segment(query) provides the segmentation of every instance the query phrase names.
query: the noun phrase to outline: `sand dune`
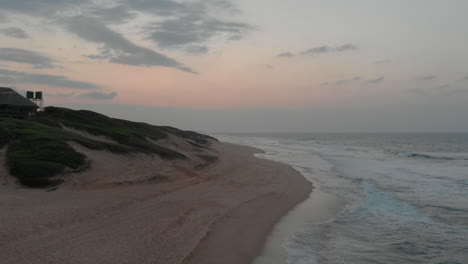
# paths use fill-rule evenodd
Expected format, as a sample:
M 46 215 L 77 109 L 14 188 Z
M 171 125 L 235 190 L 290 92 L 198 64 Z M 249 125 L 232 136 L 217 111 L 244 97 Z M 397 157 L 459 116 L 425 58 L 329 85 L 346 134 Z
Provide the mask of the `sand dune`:
M 249 263 L 258 253 L 266 236 L 275 222 L 295 204 L 306 198 L 311 188 L 310 184 L 291 168 L 281 164 L 253 157 L 254 149 L 223 143 L 214 143 L 213 147 L 219 156 L 218 161 L 195 169 L 176 161 L 165 163 L 156 158 L 143 155 L 135 156 L 118 156 L 106 152 L 78 149 L 91 159 L 92 167 L 84 173 L 67 177 L 64 184 L 57 190 L 48 192 L 43 190 L 18 189 L 11 185 L 0 186 L 0 254 L 2 263 L 113 263 Z M 157 180 L 162 174 L 168 177 Z

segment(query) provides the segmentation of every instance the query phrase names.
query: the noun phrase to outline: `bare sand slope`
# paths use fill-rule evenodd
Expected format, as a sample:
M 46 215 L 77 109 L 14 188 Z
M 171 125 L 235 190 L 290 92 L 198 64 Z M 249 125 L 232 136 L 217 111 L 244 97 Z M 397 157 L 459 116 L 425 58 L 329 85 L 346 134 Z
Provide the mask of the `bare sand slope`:
M 76 180 L 78 174 L 56 191 L 18 189 L 7 186 L 0 186 L 0 262 L 16 264 L 31 263 L 98 263 L 102 264 L 135 263 L 249 263 L 259 252 L 267 235 L 276 221 L 289 209 L 307 197 L 312 186 L 290 167 L 277 163 L 252 157 L 254 149 L 216 142 L 214 147 L 219 153 L 219 160 L 211 165 L 192 172 L 173 163 L 165 173 L 180 176 L 167 181 L 134 181 L 128 184 L 124 180 L 117 185 L 107 179 L 112 176 L 125 179 L 123 175 L 128 168 L 146 167 L 148 171 L 155 170 L 144 157 L 133 159 L 123 157 L 117 162 L 122 166 L 100 179 L 96 175 L 97 171 L 105 169 L 105 158 L 101 163 L 99 153 L 90 153 L 94 166 L 83 177 L 82 182 Z M 142 175 L 148 175 L 144 169 Z
M 3 166 L 6 154 L 6 148 L 1 148 L 0 151 L 0 184 L 1 186 L 6 185 L 14 186 L 15 184 L 16 179 L 10 175 L 10 174 L 5 166 Z

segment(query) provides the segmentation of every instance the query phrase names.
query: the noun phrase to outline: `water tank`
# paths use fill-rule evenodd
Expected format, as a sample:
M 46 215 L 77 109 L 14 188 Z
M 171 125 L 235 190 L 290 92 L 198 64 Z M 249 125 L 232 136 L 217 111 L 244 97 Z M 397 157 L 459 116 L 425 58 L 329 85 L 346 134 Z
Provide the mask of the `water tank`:
M 42 91 L 37 91 L 39 92 L 35 92 L 35 99 L 42 99 L 43 96 Z
M 33 99 L 34 97 L 34 92 L 30 91 L 27 91 L 26 94 L 26 98 L 29 99 Z

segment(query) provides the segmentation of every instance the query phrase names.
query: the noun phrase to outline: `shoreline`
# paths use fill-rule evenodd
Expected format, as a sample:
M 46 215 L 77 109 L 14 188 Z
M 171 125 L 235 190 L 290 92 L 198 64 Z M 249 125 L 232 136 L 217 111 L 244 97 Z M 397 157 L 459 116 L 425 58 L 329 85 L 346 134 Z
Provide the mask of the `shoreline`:
M 308 181 L 297 171 L 289 165 L 284 164 L 266 159 L 255 157 L 254 154 L 263 152 L 263 150 L 252 147 L 222 142 L 228 144 L 235 146 L 241 146 L 251 153 L 246 154 L 252 157 L 251 158 L 267 165 L 278 167 L 275 175 L 282 180 L 286 180 L 286 184 L 281 186 L 272 193 L 247 202 L 236 208 L 227 214 L 219 221 L 214 226 L 208 236 L 203 239 L 195 250 L 183 263 L 186 264 L 196 264 L 200 263 L 212 264 L 219 263 L 228 264 L 251 263 L 260 256 L 264 247 L 268 237 L 273 230 L 275 226 L 283 217 L 300 203 L 308 198 L 313 189 L 312 183 Z
M 62 262 L 75 263 L 182 263 L 186 264 L 207 263 L 251 263 L 260 253 L 268 236 L 277 222 L 294 207 L 307 198 L 312 189 L 312 184 L 290 166 L 253 156 L 259 150 L 249 147 L 217 142 L 214 147 L 221 157 L 216 163 L 195 175 L 182 175 L 176 180 L 161 184 L 147 183 L 120 186 L 115 188 L 69 188 L 66 183 L 56 191 L 48 192 L 0 185 L 0 250 L 4 263 L 37 263 Z M 92 150 L 93 156 L 110 155 Z M 73 177 L 85 177 L 93 172 L 89 171 Z M 140 159 L 131 160 L 136 167 Z

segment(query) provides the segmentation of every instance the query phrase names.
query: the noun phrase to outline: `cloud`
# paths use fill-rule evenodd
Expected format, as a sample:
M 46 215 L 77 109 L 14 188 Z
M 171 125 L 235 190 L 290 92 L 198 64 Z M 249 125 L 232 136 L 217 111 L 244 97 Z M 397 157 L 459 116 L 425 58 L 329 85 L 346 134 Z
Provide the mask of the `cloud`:
M 96 57 L 109 58 L 112 63 L 136 66 L 145 66 L 147 67 L 158 66 L 174 68 L 184 71 L 194 73 L 194 71 L 181 63 L 165 55 L 144 47 L 139 46 L 131 42 L 121 34 L 114 31 L 109 28 L 101 22 L 93 18 L 80 16 L 69 18 L 63 21 L 67 29 L 81 38 L 85 40 L 103 45 L 103 52 L 98 55 L 90 55 Z
M 442 95 L 449 96 L 460 95 L 468 93 L 468 89 L 464 88 L 453 87 L 447 83 L 436 88 L 437 91 Z
M 115 98 L 118 94 L 115 92 L 108 93 L 96 92 L 89 92 L 91 93 L 87 93 L 81 94 L 78 96 L 81 98 L 91 99 L 100 100 L 111 100 Z
M 410 92 L 418 95 L 425 96 L 429 95 L 429 93 L 426 89 L 418 88 L 411 88 L 407 90 Z
M 434 80 L 438 77 L 436 75 L 432 75 L 432 74 L 430 75 L 422 76 L 418 78 L 417 79 L 417 80 L 422 81 L 429 81 Z
M 376 79 L 372 79 L 367 81 L 369 83 L 374 84 L 378 84 L 382 83 L 385 79 L 383 76 L 381 77 L 380 77 Z
M 171 16 L 187 12 L 187 5 L 182 3 L 177 2 L 170 0 L 126 0 L 125 4 L 134 9 L 145 12 L 150 12 L 157 15 L 162 16 Z
M 206 0 L 184 1 L 160 0 L 155 1 L 145 0 L 127 0 L 125 3 L 128 7 L 150 15 L 160 17 L 159 21 L 143 26 L 142 33 L 146 39 L 151 41 L 161 48 L 168 49 L 178 49 L 189 53 L 193 49 L 188 49 L 189 46 L 205 46 L 208 50 L 208 44 L 212 39 L 220 40 L 235 41 L 243 39 L 250 32 L 256 28 L 246 23 L 226 20 L 223 13 L 236 14 L 240 12 L 238 8 L 231 1 L 223 0 Z M 200 53 L 195 50 L 196 55 Z
M 331 46 L 322 46 L 309 49 L 300 53 L 300 54 L 304 56 L 307 55 L 315 55 L 329 53 L 333 53 L 351 51 L 356 50 L 359 48 L 355 45 L 350 43 L 348 44 L 344 44 L 344 45 L 329 47 Z
M 295 55 L 290 52 L 284 52 L 282 53 L 281 53 L 277 55 L 276 56 L 276 57 L 281 58 L 290 58 L 295 57 L 293 56 Z
M 207 54 L 209 51 L 208 47 L 204 46 L 199 46 L 195 45 L 193 46 L 189 46 L 184 50 L 188 53 L 193 54 Z
M 468 81 L 468 75 L 463 78 L 465 79 L 463 80 Z
M 51 97 L 59 97 L 66 98 L 75 96 L 75 93 L 71 92 L 73 93 L 47 93 L 44 95 Z
M 455 89 L 445 90 L 441 91 L 441 94 L 447 96 L 452 96 L 459 95 L 468 94 L 468 89 L 458 88 L 459 89 Z
M 7 20 L 7 19 L 5 15 L 1 12 L 0 13 L 0 23 L 8 21 Z
M 330 85 L 339 86 L 350 83 L 359 81 L 360 79 L 361 81 L 361 77 L 355 76 L 357 77 L 355 77 L 351 79 L 342 79 L 331 82 L 326 82 L 319 84 L 322 86 L 326 86 Z
M 329 47 L 325 46 L 321 46 L 321 47 L 312 48 L 305 51 L 300 54 L 303 55 L 309 55 L 325 53 L 330 52 L 331 49 Z
M 351 80 L 338 80 L 335 82 L 335 86 L 336 84 L 337 86 L 345 84 L 349 82 Z
M 423 89 L 421 88 L 413 88 L 409 89 L 410 92 L 423 96 L 453 96 L 466 94 L 468 93 L 468 89 L 465 88 L 455 87 L 449 84 L 444 84 L 437 87 L 427 88 Z
M 339 46 L 335 47 L 334 50 L 338 52 L 351 51 L 356 50 L 359 48 L 353 44 L 349 43 L 347 44 L 346 44 Z
M 0 0 L 0 8 L 13 12 L 18 12 L 45 18 L 57 19 L 59 26 L 64 24 L 70 31 L 89 41 L 110 45 L 101 38 L 92 40 L 82 31 L 92 31 L 92 24 L 99 26 L 95 31 L 104 29 L 120 36 L 121 40 L 129 41 L 122 35 L 109 28 L 108 25 L 135 22 L 135 18 L 152 18 L 136 21 L 141 29 L 141 33 L 145 39 L 155 43 L 159 48 L 180 50 L 190 54 L 207 54 L 209 50 L 208 43 L 212 40 L 234 41 L 243 39 L 254 27 L 246 23 L 226 20 L 226 13 L 235 14 L 240 12 L 236 5 L 228 0 L 192 0 L 188 1 L 168 0 L 36 0 L 20 0 L 16 1 Z M 136 45 L 132 43 L 134 47 L 132 51 L 112 48 L 113 52 L 125 55 L 109 58 L 111 62 L 139 66 L 163 66 L 177 68 L 185 71 L 194 72 L 192 70 L 178 62 L 150 49 L 135 51 Z M 95 54 L 89 57 L 98 59 L 100 55 Z M 93 21 L 78 21 L 83 20 L 90 19 Z M 81 34 L 77 34 L 79 28 Z M 73 26 L 74 22 L 79 25 Z
M 240 40 L 249 32 L 254 29 L 253 27 L 248 24 L 240 22 L 225 21 L 196 14 L 191 14 L 174 17 L 175 18 L 157 22 L 145 27 L 143 32 L 146 36 L 146 39 L 156 43 L 159 47 L 167 49 L 183 49 L 188 46 L 193 45 L 203 45 L 212 39 L 217 38 L 223 38 L 229 40 Z
M 31 37 L 25 32 L 25 31 L 20 28 L 16 27 L 8 27 L 10 28 L 5 28 L 0 31 L 5 35 L 8 36 L 15 38 L 22 39 L 27 39 Z
M 390 60 L 379 60 L 374 62 L 376 64 L 389 64 L 393 62 Z
M 21 63 L 29 64 L 36 68 L 54 68 L 53 64 L 53 60 L 51 58 L 36 52 L 28 50 L 13 48 L 0 48 L 0 60 L 5 61 Z
M 116 5 L 118 6 L 108 7 L 94 7 L 89 13 L 96 17 L 97 18 L 101 21 L 102 21 L 113 24 L 117 24 L 125 22 L 131 19 L 136 17 L 136 13 L 134 12 L 126 6 L 122 5 Z
M 10 76 L 5 75 L 1 75 L 1 69 L 0 71 L 0 82 L 5 83 L 15 83 L 15 78 L 14 78 Z
M 100 86 L 90 83 L 71 80 L 64 76 L 40 74 L 12 71 L 8 70 L 0 69 L 0 78 L 3 82 L 12 83 L 25 83 L 32 84 L 45 85 L 50 87 L 63 88 L 71 88 L 87 90 L 95 90 L 102 89 Z
M 151 13 L 151 14 L 165 17 L 185 15 L 205 15 L 209 9 L 221 10 L 226 11 L 233 14 L 240 12 L 236 5 L 234 5 L 231 1 L 227 0 L 209 0 L 187 1 L 183 2 L 179 1 L 167 0 L 125 0 L 124 3 L 126 5 L 130 8 L 137 10 L 141 12 Z
M 230 11 L 231 13 L 235 14 L 240 12 L 239 8 L 230 1 L 228 0 L 208 0 L 206 2 L 215 7 Z
M 68 7 L 88 2 L 88 0 L 39 0 L 41 1 L 35 0 L 19 0 L 15 1 L 7 0 L 0 0 L 0 5 L 2 9 L 24 13 L 39 14 L 49 14 L 58 10 Z

